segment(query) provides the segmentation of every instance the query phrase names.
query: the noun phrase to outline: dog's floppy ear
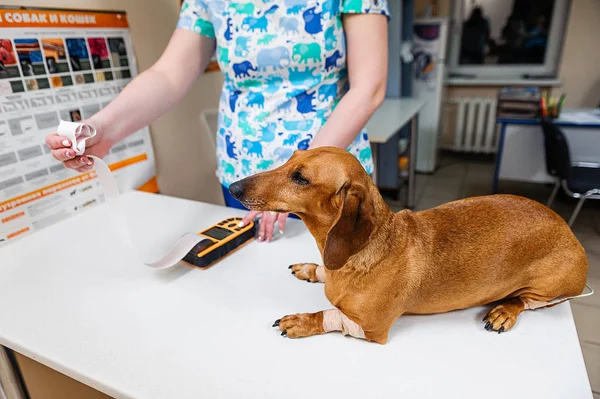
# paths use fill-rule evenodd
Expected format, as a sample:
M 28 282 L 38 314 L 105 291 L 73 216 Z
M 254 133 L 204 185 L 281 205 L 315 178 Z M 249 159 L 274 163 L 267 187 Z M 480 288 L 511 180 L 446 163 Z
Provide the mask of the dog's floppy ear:
M 342 198 L 342 203 L 338 212 L 336 220 L 327 235 L 323 253 L 324 266 L 330 270 L 336 270 L 342 267 L 347 262 L 348 258 L 361 250 L 366 244 L 374 226 L 374 222 L 373 218 L 374 214 L 373 204 L 365 198 L 365 190 L 346 184 L 342 189 L 339 194 Z

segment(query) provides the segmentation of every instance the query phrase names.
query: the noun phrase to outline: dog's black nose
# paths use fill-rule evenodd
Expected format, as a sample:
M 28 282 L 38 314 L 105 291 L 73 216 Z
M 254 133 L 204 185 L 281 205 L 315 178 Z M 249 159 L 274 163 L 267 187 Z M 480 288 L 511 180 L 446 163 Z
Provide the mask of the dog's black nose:
M 239 182 L 232 183 L 229 188 L 229 190 L 231 194 L 234 198 L 239 200 L 243 195 L 244 191 L 244 182 L 242 181 L 237 181 Z

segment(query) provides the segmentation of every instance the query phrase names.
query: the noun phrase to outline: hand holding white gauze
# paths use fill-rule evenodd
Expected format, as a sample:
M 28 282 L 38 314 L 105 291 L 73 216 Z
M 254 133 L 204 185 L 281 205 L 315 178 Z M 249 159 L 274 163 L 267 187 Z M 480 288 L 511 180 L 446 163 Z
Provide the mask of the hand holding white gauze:
M 135 252 L 126 222 L 125 214 L 119 202 L 119 195 L 118 186 L 108 166 L 104 161 L 97 157 L 92 155 L 85 155 L 94 160 L 93 167 L 103 188 L 107 204 L 111 207 L 110 212 L 116 232 L 124 243 L 129 246 L 132 251 Z M 177 241 L 170 251 L 159 260 L 154 262 L 143 262 L 146 266 L 157 269 L 163 269 L 171 267 L 175 265 L 197 244 L 205 238 L 197 234 L 187 233 Z M 85 142 L 96 135 L 96 131 L 93 126 L 61 120 L 57 130 L 58 135 L 70 140 L 73 150 L 79 157 L 85 153 Z

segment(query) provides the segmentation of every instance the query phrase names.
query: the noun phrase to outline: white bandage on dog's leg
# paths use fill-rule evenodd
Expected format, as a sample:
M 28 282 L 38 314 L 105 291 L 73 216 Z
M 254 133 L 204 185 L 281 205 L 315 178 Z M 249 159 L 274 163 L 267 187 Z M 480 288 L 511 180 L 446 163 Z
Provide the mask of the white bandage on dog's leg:
M 320 265 L 321 266 L 317 266 L 316 271 L 316 276 L 319 282 L 323 282 L 324 283 L 326 279 L 325 269 L 324 266 Z
M 549 306 L 553 306 L 566 301 L 578 298 L 586 297 L 594 294 L 594 290 L 590 286 L 586 284 L 585 286 L 589 291 L 586 293 L 582 293 L 578 295 L 574 296 L 568 296 L 556 298 L 546 302 L 538 301 L 534 299 L 528 298 L 520 298 L 524 303 L 524 310 L 533 310 Z
M 363 329 L 356 323 L 351 320 L 338 309 L 331 309 L 323 312 L 323 327 L 325 332 L 341 331 L 345 335 L 349 335 L 356 338 L 365 338 Z
M 524 302 L 524 310 L 533 310 L 547 306 L 551 303 L 547 302 L 543 302 L 530 299 L 521 300 Z

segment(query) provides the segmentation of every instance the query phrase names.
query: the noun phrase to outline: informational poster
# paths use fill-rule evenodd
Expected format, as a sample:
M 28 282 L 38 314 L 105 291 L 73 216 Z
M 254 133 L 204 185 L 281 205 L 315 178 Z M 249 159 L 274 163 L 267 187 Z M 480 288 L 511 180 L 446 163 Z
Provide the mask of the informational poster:
M 121 12 L 84 12 L 65 10 L 35 9 L 13 9 L 0 7 L 0 246 L 84 211 L 104 201 L 103 191 L 94 172 L 78 173 L 67 169 L 52 157 L 44 142 L 46 135 L 55 132 L 60 120 L 77 121 L 89 118 L 111 102 L 137 73 L 126 14 Z M 148 128 L 144 128 L 115 145 L 104 160 L 111 167 L 122 192 L 139 188 L 154 177 L 154 157 Z

